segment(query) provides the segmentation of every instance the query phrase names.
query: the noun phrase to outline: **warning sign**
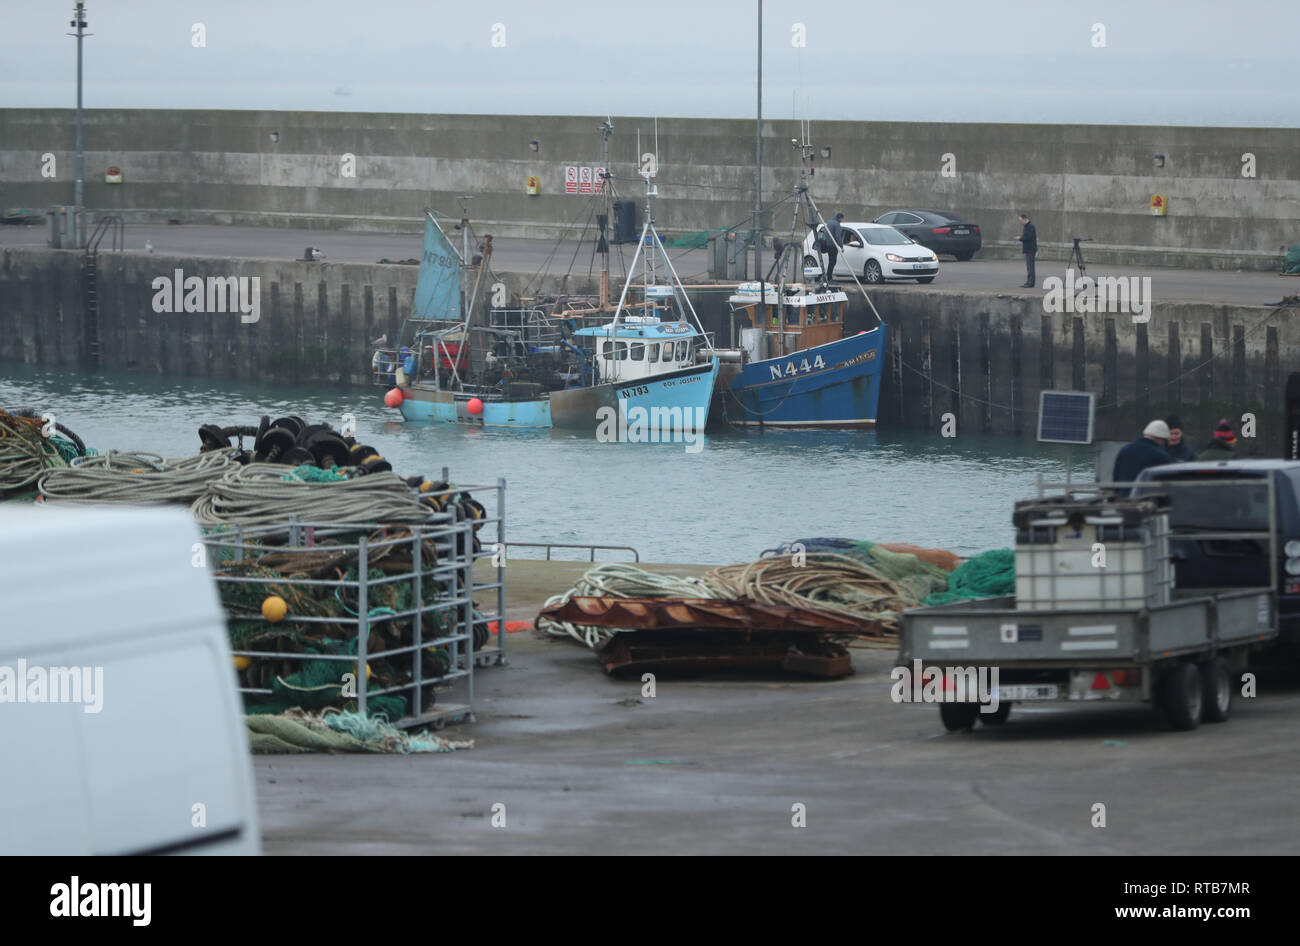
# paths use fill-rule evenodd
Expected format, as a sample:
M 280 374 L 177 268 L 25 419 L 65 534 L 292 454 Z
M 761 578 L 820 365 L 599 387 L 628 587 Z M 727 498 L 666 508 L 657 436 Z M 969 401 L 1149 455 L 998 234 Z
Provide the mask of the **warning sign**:
M 1153 194 L 1150 199 L 1150 213 L 1153 215 L 1166 215 L 1167 207 L 1167 201 L 1164 195 L 1158 194 Z

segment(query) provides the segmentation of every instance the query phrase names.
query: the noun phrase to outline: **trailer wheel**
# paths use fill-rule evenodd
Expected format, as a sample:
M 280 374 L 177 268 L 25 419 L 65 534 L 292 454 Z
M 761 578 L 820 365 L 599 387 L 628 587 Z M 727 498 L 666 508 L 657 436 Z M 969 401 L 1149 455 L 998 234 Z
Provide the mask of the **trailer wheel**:
M 1007 720 L 1011 711 L 1012 706 L 1011 702 L 1001 701 L 995 711 L 990 713 L 983 712 L 982 709 L 978 714 L 978 718 L 980 722 L 986 725 L 1003 725 Z
M 1201 674 L 1196 665 L 1189 663 L 1179 663 L 1167 674 L 1163 688 L 1163 709 L 1171 725 L 1177 730 L 1191 730 L 1196 728 L 1200 721 L 1203 703 Z
M 1216 656 L 1200 665 L 1201 680 L 1204 697 L 1204 704 L 1201 717 L 1202 721 L 1209 723 L 1227 721 L 1233 697 L 1233 689 L 1229 675 L 1227 662 L 1224 658 Z
M 967 703 L 941 702 L 939 706 L 941 719 L 945 729 L 951 732 L 968 731 L 973 728 L 978 711 L 978 704 Z

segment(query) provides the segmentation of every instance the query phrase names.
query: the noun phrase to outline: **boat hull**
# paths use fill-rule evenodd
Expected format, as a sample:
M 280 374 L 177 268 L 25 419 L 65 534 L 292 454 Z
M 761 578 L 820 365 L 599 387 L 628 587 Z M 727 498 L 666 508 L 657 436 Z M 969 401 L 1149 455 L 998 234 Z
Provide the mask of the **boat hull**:
M 648 416 L 672 417 L 682 423 L 684 430 L 703 431 L 720 363 L 715 356 L 708 364 L 696 365 L 660 375 L 551 392 L 551 418 L 555 428 L 595 432 L 611 418 L 633 416 L 636 408 L 643 408 Z M 653 411 L 670 412 L 653 416 Z
M 442 390 L 414 384 L 404 390 L 400 410 L 405 420 L 421 422 L 448 423 L 467 426 L 494 427 L 551 428 L 550 400 L 546 397 L 519 401 L 482 400 L 483 411 L 478 415 L 469 414 L 468 403 L 475 395 Z
M 886 330 L 883 324 L 872 330 L 779 357 L 748 363 L 733 380 L 722 401 L 727 422 L 740 426 L 872 428 L 876 423 Z

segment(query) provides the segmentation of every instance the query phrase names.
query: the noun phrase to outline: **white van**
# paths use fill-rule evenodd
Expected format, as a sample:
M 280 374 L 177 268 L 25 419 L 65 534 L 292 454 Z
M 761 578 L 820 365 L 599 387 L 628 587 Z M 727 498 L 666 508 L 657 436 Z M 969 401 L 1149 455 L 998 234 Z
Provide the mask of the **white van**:
M 34 506 L 0 503 L 0 767 L 0 854 L 259 854 L 260 844 L 251 760 L 224 618 L 202 551 L 197 527 L 186 509 Z

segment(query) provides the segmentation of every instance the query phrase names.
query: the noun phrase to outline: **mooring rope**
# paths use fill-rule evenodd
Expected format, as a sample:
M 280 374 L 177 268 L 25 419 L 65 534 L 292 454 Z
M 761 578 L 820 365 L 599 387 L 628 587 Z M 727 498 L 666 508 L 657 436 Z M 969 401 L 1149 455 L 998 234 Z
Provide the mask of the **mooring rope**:
M 38 485 L 42 498 L 47 502 L 88 504 L 121 503 L 150 505 L 167 504 L 190 504 L 201 495 L 211 481 L 238 464 L 230 457 L 231 451 L 214 451 L 187 458 L 169 459 L 155 454 L 110 450 L 103 454 L 77 458 L 69 468 L 49 470 L 40 477 Z
M 246 525 L 282 524 L 294 517 L 305 523 L 422 523 L 428 520 L 432 512 L 397 473 L 386 472 L 328 482 L 305 482 L 292 478 L 292 471 L 279 464 L 252 463 L 245 466 L 237 465 L 220 479 L 211 483 L 195 500 L 191 508 L 196 520 L 204 526 L 238 523 Z
M 664 597 L 747 600 L 767 604 L 826 611 L 863 623 L 859 635 L 834 634 L 838 637 L 859 637 L 883 647 L 896 644 L 897 613 L 920 602 L 905 586 L 857 559 L 832 553 L 812 553 L 795 563 L 793 556 L 777 555 L 749 563 L 721 566 L 700 577 L 680 577 L 650 573 L 626 563 L 605 563 L 588 570 L 571 590 L 546 600 L 544 608 L 567 602 L 575 597 Z M 538 617 L 536 630 L 551 636 L 572 638 L 590 647 L 619 632 L 615 629 Z

